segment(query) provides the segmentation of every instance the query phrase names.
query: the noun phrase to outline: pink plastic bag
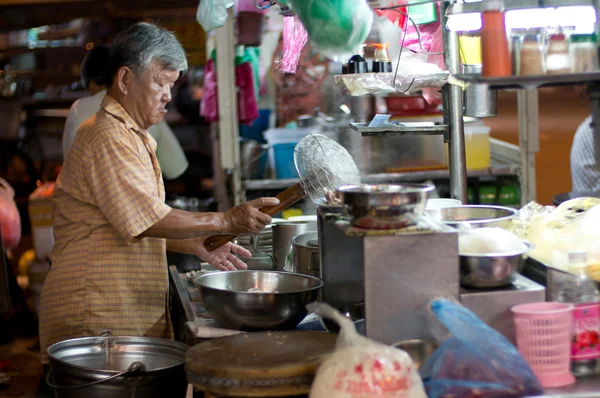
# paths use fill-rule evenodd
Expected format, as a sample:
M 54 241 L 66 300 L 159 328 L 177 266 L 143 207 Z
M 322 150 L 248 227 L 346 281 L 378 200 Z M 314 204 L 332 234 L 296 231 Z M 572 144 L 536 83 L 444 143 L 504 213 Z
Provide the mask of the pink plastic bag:
M 308 39 L 308 33 L 296 15 L 292 16 L 285 16 L 283 26 L 283 34 L 282 57 L 279 66 L 279 70 L 285 73 L 296 73 L 300 55 Z
M 249 62 L 244 62 L 236 67 L 236 84 L 238 87 L 238 119 L 241 124 L 252 125 L 253 121 L 257 119 L 259 115 L 258 106 L 256 99 L 256 94 L 254 86 L 254 80 L 252 67 Z
M 205 68 L 205 73 L 203 95 L 200 108 L 200 115 L 209 123 L 215 122 L 219 120 L 218 108 L 217 85 L 217 77 L 213 59 L 209 59 Z
M 423 91 L 423 96 L 428 104 L 442 104 L 442 95 L 439 88 L 424 88 Z M 431 45 L 428 51 L 432 53 L 443 52 L 443 46 L 442 27 L 440 23 L 438 28 L 434 34 L 432 40 Z M 427 63 L 435 64 L 436 65 L 443 70 L 445 70 L 445 62 L 443 54 L 433 54 L 427 56 Z
M 5 250 L 9 250 L 17 246 L 21 237 L 21 224 L 20 215 L 14 200 L 14 190 L 4 179 L 0 178 L 0 223 L 2 234 L 2 241 Z
M 268 8 L 261 9 L 256 7 L 254 0 L 236 0 L 235 3 L 235 9 L 239 12 L 248 12 L 259 13 L 265 15 L 268 13 Z

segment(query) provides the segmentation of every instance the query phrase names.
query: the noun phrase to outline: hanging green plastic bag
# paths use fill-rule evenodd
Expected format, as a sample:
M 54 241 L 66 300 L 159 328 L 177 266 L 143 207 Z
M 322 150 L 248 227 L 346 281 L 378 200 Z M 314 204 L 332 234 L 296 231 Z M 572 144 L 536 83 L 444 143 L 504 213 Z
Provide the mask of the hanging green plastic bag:
M 304 26 L 314 46 L 324 55 L 335 60 L 345 60 L 350 56 L 357 53 L 367 38 L 373 24 L 373 12 L 369 7 L 366 0 L 284 0 L 286 4 L 295 12 Z

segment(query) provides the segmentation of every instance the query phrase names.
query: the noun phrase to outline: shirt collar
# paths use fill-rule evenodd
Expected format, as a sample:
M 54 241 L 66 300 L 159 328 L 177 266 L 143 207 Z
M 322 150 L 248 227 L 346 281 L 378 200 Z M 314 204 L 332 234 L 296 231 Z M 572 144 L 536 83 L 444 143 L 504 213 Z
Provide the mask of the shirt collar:
M 131 129 L 139 133 L 146 133 L 146 130 L 142 129 L 133 119 L 127 112 L 120 103 L 109 95 L 105 95 L 102 101 L 101 106 L 104 110 L 119 120 L 124 123 L 127 129 Z
M 103 109 L 125 125 L 128 130 L 133 130 L 150 144 L 151 148 L 155 151 L 157 146 L 156 142 L 150 134 L 139 126 L 127 112 L 119 102 L 109 95 L 105 94 L 100 107 Z

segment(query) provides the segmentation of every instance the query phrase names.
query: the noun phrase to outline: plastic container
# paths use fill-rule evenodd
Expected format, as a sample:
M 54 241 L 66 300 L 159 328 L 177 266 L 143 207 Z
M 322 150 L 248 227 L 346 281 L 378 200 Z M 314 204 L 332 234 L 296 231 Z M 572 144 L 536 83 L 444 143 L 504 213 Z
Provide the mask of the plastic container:
M 571 63 L 569 57 L 569 45 L 564 34 L 558 33 L 560 34 L 554 34 L 550 37 L 546 57 L 546 68 L 547 74 L 569 74 L 571 71 Z
M 318 132 L 318 129 L 311 127 L 309 128 L 271 129 L 268 130 L 263 133 L 268 144 L 271 148 L 269 151 L 270 164 L 275 172 L 275 178 L 279 179 L 298 178 L 294 162 L 294 151 L 295 145 L 304 137 L 313 133 Z
M 545 75 L 544 47 L 539 34 L 529 34 L 524 36 L 521 46 L 519 60 L 520 58 L 519 71 L 519 75 L 525 76 L 530 75 Z
M 560 303 L 544 302 L 519 305 L 511 308 L 514 316 L 517 346 L 523 357 L 529 364 L 543 387 L 548 388 L 566 386 L 574 383 L 575 379 L 570 370 L 571 342 L 571 334 L 573 306 L 568 304 Z
M 571 69 L 573 73 L 582 73 L 595 72 L 599 70 L 598 59 L 598 50 L 596 36 L 595 34 L 572 34 L 570 38 L 569 50 L 571 63 Z
M 465 123 L 464 127 L 465 137 L 466 165 L 468 170 L 476 170 L 489 168 L 491 164 L 490 156 L 490 133 L 491 129 L 479 122 L 475 122 L 473 123 Z

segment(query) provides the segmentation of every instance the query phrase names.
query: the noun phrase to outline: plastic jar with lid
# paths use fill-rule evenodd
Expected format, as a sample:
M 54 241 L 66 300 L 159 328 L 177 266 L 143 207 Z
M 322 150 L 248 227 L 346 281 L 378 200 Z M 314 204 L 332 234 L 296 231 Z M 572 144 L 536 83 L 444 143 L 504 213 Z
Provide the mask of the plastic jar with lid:
M 493 77 L 503 77 L 512 75 L 512 68 L 506 31 L 505 22 L 504 5 L 501 0 L 487 0 L 484 5 L 484 9 L 482 15 L 481 47 L 483 68 L 482 69 L 482 76 Z
M 545 75 L 545 67 L 543 47 L 539 34 L 528 34 L 524 36 L 521 46 L 519 60 L 520 60 L 519 71 L 519 75 Z
M 569 44 L 564 34 L 558 33 L 550 36 L 546 57 L 546 66 L 547 74 L 569 74 L 571 71 L 571 66 L 569 58 Z
M 598 49 L 596 35 L 594 34 L 572 34 L 570 38 L 569 50 L 571 63 L 571 69 L 573 73 L 581 73 L 596 72 L 600 69 L 598 63 Z

